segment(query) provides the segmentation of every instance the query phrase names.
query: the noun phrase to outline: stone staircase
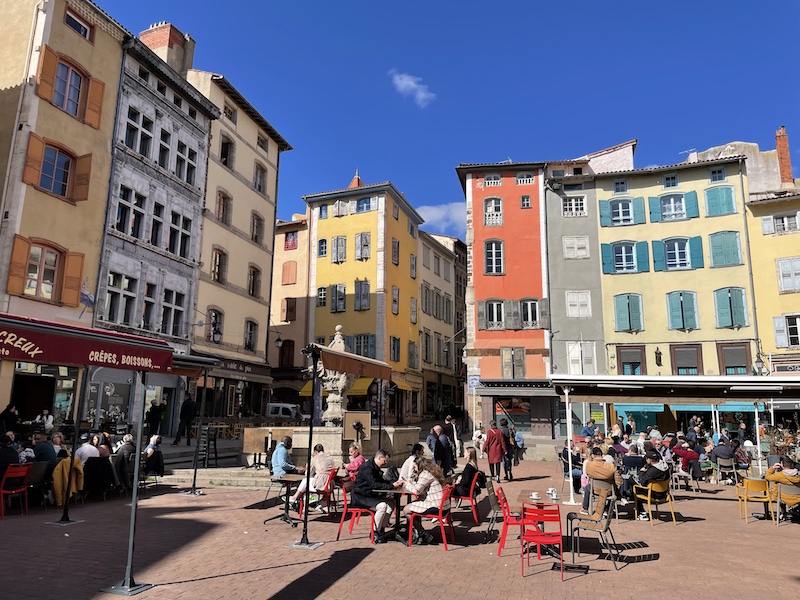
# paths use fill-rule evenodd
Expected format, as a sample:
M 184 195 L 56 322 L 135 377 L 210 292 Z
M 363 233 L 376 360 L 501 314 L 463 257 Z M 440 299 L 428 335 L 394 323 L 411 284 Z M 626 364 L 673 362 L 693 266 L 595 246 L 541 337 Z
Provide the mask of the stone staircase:
M 257 470 L 252 468 L 244 469 L 239 466 L 222 466 L 218 468 L 198 468 L 197 477 L 197 486 L 202 487 L 212 486 L 225 487 L 232 487 L 242 489 L 265 489 L 269 484 L 270 473 L 268 469 Z M 173 468 L 167 472 L 164 477 L 159 479 L 160 482 L 186 487 L 191 486 L 193 477 L 193 468 Z

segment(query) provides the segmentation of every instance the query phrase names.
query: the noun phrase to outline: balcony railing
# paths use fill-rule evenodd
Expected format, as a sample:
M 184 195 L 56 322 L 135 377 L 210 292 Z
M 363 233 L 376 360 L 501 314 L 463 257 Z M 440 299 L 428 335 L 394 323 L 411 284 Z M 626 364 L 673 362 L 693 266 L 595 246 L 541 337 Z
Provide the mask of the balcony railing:
M 503 213 L 485 213 L 484 226 L 499 226 L 503 225 Z

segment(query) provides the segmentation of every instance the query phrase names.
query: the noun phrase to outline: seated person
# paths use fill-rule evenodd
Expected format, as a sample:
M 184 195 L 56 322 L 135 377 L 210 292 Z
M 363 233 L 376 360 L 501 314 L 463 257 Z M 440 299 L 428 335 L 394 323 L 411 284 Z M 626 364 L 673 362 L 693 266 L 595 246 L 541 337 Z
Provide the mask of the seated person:
M 330 471 L 336 468 L 333 458 L 325 452 L 322 444 L 317 444 L 313 449 L 313 453 L 310 466 L 310 473 L 311 479 L 310 488 L 310 492 L 314 492 L 325 489 Z M 298 485 L 296 492 L 291 496 L 290 501 L 293 509 L 298 510 L 299 506 L 298 500 L 306 489 L 306 479 L 302 479 Z M 324 512 L 328 511 L 327 506 L 318 503 L 316 509 Z
M 734 464 L 737 469 L 748 471 L 750 467 L 750 457 L 738 438 L 734 438 L 731 442 L 731 448 L 734 454 Z
M 412 448 L 411 454 L 404 462 L 399 472 L 399 478 L 406 481 L 411 479 L 414 472 L 413 468 L 416 457 L 424 456 L 424 446 L 417 442 Z
M 433 516 L 438 515 L 446 483 L 444 474 L 441 468 L 430 460 L 424 457 L 420 457 L 415 460 L 414 466 L 415 476 L 411 481 L 407 481 L 403 486 L 405 490 L 416 495 L 418 499 L 406 505 L 403 509 L 403 514 L 407 517 L 412 513 Z M 433 539 L 433 535 L 425 531 L 422 525 L 421 519 L 415 519 L 413 524 L 414 528 L 411 541 L 421 544 L 429 544 Z M 472 447 L 470 450 L 474 456 L 476 450 Z M 445 510 L 450 508 L 448 499 Z
M 771 482 L 796 486 L 800 485 L 800 473 L 798 472 L 797 465 L 789 456 L 784 455 L 779 462 L 769 468 L 765 476 L 766 480 Z M 796 512 L 797 508 L 800 504 L 800 496 L 794 495 L 781 494 L 781 510 L 778 516 L 779 520 L 787 520 L 791 512 Z M 777 486 L 772 486 L 771 494 L 772 500 L 777 500 Z M 766 511 L 766 502 L 765 504 L 765 513 Z
M 586 464 L 585 469 L 589 482 L 584 489 L 582 514 L 588 514 L 589 506 L 592 495 L 591 479 L 597 479 L 614 484 L 618 489 L 622 483 L 622 479 L 613 463 L 605 462 L 602 450 L 598 446 L 591 449 L 591 458 Z
M 55 453 L 58 457 L 58 453 L 63 449 L 68 451 L 66 446 L 64 444 L 64 439 L 62 433 L 57 432 L 52 435 L 51 440 L 52 445 Z
M 361 467 L 366 461 L 365 457 L 361 453 L 361 447 L 356 443 L 351 443 L 348 450 L 350 462 L 344 465 L 344 468 L 347 476 L 348 476 L 354 481 L 356 480 L 357 474 Z
M 12 430 L 8 430 L 5 435 L 9 436 L 10 441 L 10 445 L 12 446 L 14 450 L 18 452 L 19 450 L 19 444 L 16 438 L 16 433 Z
M 644 469 L 639 472 L 634 487 L 634 494 L 647 494 L 646 486 L 652 481 L 666 481 L 670 479 L 669 467 L 657 451 L 651 450 L 646 453 L 645 458 L 647 465 Z M 642 499 L 636 498 L 635 509 L 639 516 L 639 520 L 645 521 L 649 520 L 649 514 L 644 511 Z M 653 498 L 658 498 L 659 495 L 654 492 Z
M 481 460 L 483 457 L 483 446 L 485 438 L 485 431 L 482 426 L 474 431 L 472 437 L 473 445 L 476 449 L 480 455 Z
M 594 420 L 589 420 L 583 427 L 579 433 L 579 437 L 588 438 L 593 438 L 596 434 L 596 429 Z
M 132 434 L 125 434 L 122 439 L 122 443 L 118 447 L 114 453 L 123 455 L 125 459 L 128 459 L 130 455 L 136 453 L 136 447 L 133 442 L 134 438 Z
M 481 488 L 486 485 L 485 481 L 485 476 L 481 476 L 477 462 L 477 451 L 473 448 L 467 448 L 467 462 L 462 472 L 457 479 L 453 495 L 466 497 L 469 496 L 471 484 L 477 472 L 478 474 L 478 479 L 475 491 L 477 496 Z
M 0 480 L 1 480 L 9 464 L 19 464 L 19 453 L 13 447 L 11 438 L 6 434 L 0 435 Z
M 162 439 L 160 435 L 154 435 L 150 437 L 149 442 L 144 451 L 145 456 L 148 458 L 153 455 L 155 451 L 160 450 L 160 444 L 162 443 Z
M 579 493 L 581 489 L 581 477 L 583 473 L 582 465 L 583 461 L 580 454 L 574 451 L 574 443 L 569 440 L 565 440 L 565 447 L 562 451 L 564 473 L 565 477 L 569 475 L 569 457 L 572 456 L 572 483 L 574 492 Z
M 375 512 L 375 524 L 374 541 L 379 544 L 388 540 L 384 535 L 384 530 L 390 519 L 395 507 L 395 503 L 393 499 L 383 497 L 379 490 L 391 490 L 403 486 L 403 480 L 399 479 L 393 484 L 384 480 L 382 471 L 389 463 L 390 453 L 380 448 L 374 457 L 364 462 L 359 470 L 352 490 L 350 504 L 354 507 L 365 508 Z M 394 535 L 392 530 L 389 534 Z
M 92 444 L 98 449 L 98 453 L 100 457 L 104 458 L 108 458 L 111 453 L 110 449 L 104 442 L 105 438 L 102 433 L 98 433 L 92 435 Z
M 47 409 L 43 409 L 42 413 L 37 416 L 34 421 L 36 423 L 42 424 L 45 432 L 48 436 L 52 431 L 54 426 L 53 419 L 53 415 L 51 415 Z
M 41 461 L 49 463 L 44 476 L 49 479 L 59 460 L 53 446 L 47 438 L 46 434 L 39 433 L 35 435 L 35 444 L 33 449 L 36 461 Z
M 681 444 L 677 445 L 673 448 L 673 454 L 674 454 L 682 459 L 677 471 L 678 475 L 686 477 L 690 476 L 690 466 L 691 461 L 695 460 L 699 461 L 700 456 L 695 450 L 696 443 L 690 441 L 686 441 Z
M 84 465 L 88 459 L 88 458 L 99 457 L 99 452 L 95 445 L 93 445 L 88 433 L 83 433 L 80 438 L 82 444 L 75 452 L 75 457 L 79 458 Z
M 36 462 L 35 454 L 32 443 L 28 440 L 24 440 L 20 442 L 19 449 L 19 462 L 20 464 Z
M 271 463 L 272 467 L 272 478 L 278 478 L 285 474 L 302 474 L 306 471 L 304 467 L 297 467 L 291 462 L 291 458 L 289 452 L 292 448 L 292 438 L 288 436 L 284 436 L 281 441 L 277 445 L 272 455 Z
M 613 451 L 614 456 L 619 455 L 624 455 L 628 453 L 629 445 L 627 446 L 621 443 L 619 436 L 612 436 L 612 444 L 610 447 Z M 612 454 L 610 450 L 608 454 Z
M 629 500 L 632 496 L 633 486 L 635 482 L 633 475 L 646 466 L 645 458 L 640 454 L 638 445 L 634 444 L 630 448 L 628 453 L 622 457 L 622 474 L 629 476 L 623 478 L 623 483 L 621 489 L 621 495 Z

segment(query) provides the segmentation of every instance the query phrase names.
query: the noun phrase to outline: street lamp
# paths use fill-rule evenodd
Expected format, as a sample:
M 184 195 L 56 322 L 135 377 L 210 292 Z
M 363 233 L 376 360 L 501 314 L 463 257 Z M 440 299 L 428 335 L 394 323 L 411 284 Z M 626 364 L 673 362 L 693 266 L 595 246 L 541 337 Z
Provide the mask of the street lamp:
M 279 333 L 278 336 L 275 340 L 274 343 L 276 347 L 276 348 L 280 349 L 281 348 L 283 344 L 283 340 L 281 338 Z
M 212 341 L 216 344 L 220 344 L 222 337 L 222 333 L 219 326 L 219 322 L 213 322 L 211 326 L 211 337 Z

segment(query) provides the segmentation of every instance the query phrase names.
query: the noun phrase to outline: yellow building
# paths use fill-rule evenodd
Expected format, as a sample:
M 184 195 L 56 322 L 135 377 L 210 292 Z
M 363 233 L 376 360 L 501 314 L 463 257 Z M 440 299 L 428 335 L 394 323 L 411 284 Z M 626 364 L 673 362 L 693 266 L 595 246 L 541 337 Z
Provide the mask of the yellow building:
M 384 401 L 385 422 L 404 423 L 410 416 L 411 407 L 419 403 L 422 384 L 419 364 L 418 288 L 417 269 L 418 227 L 424 221 L 397 189 L 389 182 L 366 186 L 357 173 L 347 189 L 303 196 L 310 208 L 310 241 L 312 256 L 310 263 L 309 288 L 312 295 L 309 320 L 314 339 L 320 343 L 330 343 L 337 325 L 341 324 L 348 344 L 352 352 L 387 362 L 393 369 L 392 380 L 398 389 Z M 362 389 L 363 405 L 377 400 L 377 396 L 367 397 Z M 348 408 L 358 407 L 355 393 Z

